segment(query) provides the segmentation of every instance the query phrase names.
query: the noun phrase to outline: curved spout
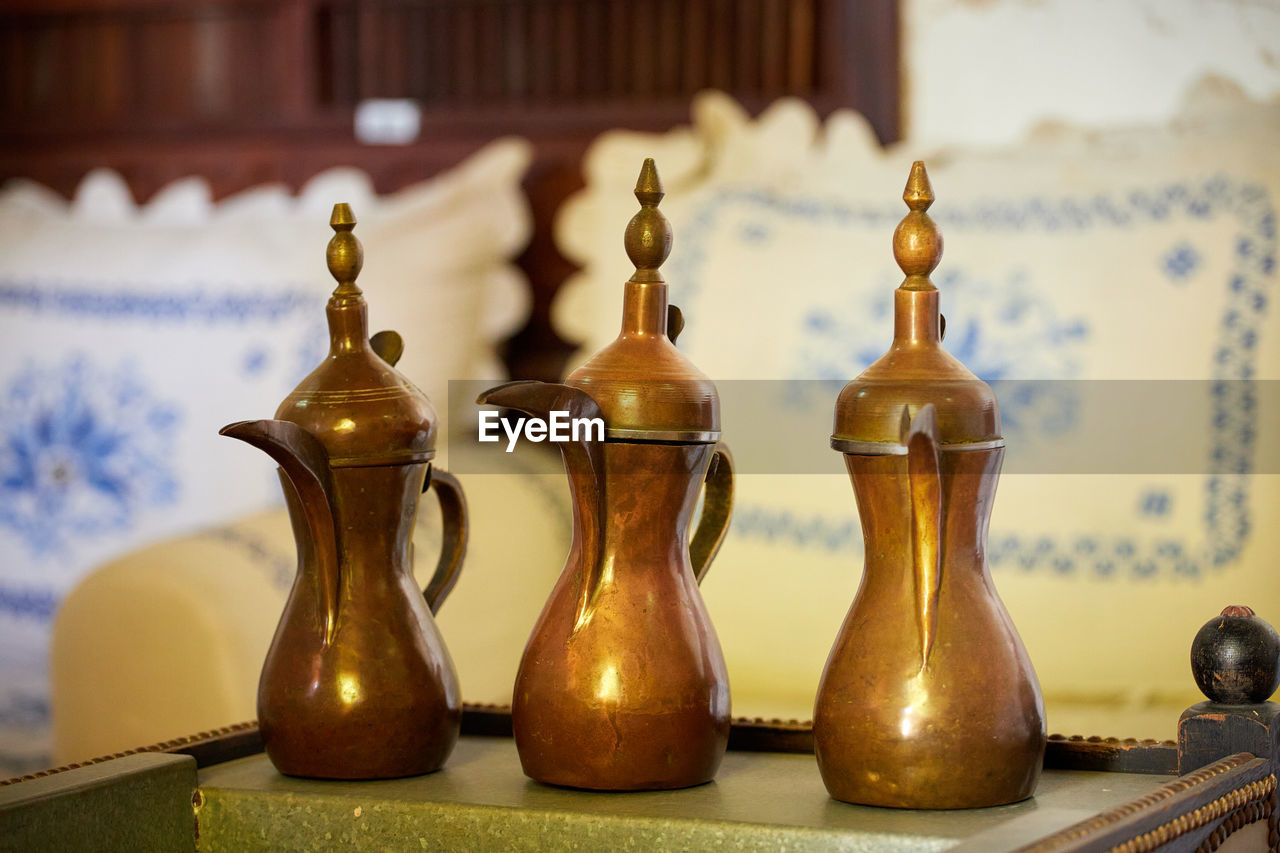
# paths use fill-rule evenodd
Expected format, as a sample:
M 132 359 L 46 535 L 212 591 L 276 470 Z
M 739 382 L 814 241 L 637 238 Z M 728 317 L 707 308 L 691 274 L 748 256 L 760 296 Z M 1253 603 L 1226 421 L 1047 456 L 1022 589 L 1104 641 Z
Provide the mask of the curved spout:
M 326 645 L 332 642 L 336 633 L 339 589 L 339 574 L 338 535 L 331 500 L 332 490 L 328 454 L 323 444 L 310 433 L 292 422 L 277 420 L 259 420 L 232 423 L 222 428 L 220 434 L 239 439 L 262 450 L 278 463 L 297 493 L 314 549 L 322 614 L 324 619 L 323 640 Z
M 604 457 L 601 442 L 589 440 L 589 431 L 580 440 L 560 443 L 582 534 L 580 545 L 583 570 L 583 583 L 574 622 L 575 631 L 588 621 L 594 608 L 600 576 L 605 534 L 605 504 Z M 551 411 L 567 411 L 571 418 L 603 418 L 603 413 L 594 399 L 584 391 L 567 385 L 530 380 L 520 380 L 499 385 L 480 394 L 476 403 L 515 409 L 537 417 L 549 419 Z

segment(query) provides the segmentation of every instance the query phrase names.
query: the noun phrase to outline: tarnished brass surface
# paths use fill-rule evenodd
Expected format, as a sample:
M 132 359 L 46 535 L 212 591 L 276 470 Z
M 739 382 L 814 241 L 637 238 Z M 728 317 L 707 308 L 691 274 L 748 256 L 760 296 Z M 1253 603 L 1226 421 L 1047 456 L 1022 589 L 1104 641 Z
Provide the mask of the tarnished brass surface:
M 911 210 L 894 235 L 895 256 L 907 277 L 895 295 L 895 334 L 892 349 L 846 387 L 837 403 L 832 446 L 843 451 L 857 499 L 865 543 L 864 577 L 824 669 L 815 706 L 815 751 L 824 781 L 832 797 L 852 803 L 908 808 L 962 808 L 999 805 L 1023 799 L 1034 793 L 1046 746 L 1043 701 L 1030 660 L 991 581 L 985 559 L 987 530 L 1003 454 L 997 402 L 991 390 L 942 349 L 938 293 L 927 277 L 940 259 L 941 238 L 925 211 L 933 199 L 922 163 L 914 164 L 904 197 Z
M 381 332 L 376 336 L 386 348 L 386 361 L 374 349 L 369 338 L 366 301 L 355 282 L 363 263 L 363 249 L 352 232 L 356 220 L 348 204 L 337 204 L 330 222 L 335 232 L 326 251 L 330 272 L 338 283 L 326 307 L 330 336 L 330 354 L 281 403 L 274 418 L 295 423 L 324 444 L 331 467 L 386 465 L 428 461 L 435 455 L 436 413 L 428 397 L 393 367 L 404 346 L 395 332 Z
M 667 331 L 678 332 L 684 318 L 667 307 L 667 287 L 658 270 L 671 242 L 665 219 L 655 210 L 661 192 L 652 160 L 647 160 L 636 191 L 643 208 L 627 229 L 627 248 L 638 269 L 625 288 L 623 332 L 618 339 L 561 384 L 516 381 L 484 392 L 477 401 L 545 417 L 555 409 L 575 417 L 604 417 L 607 440 L 561 443 L 573 499 L 573 541 L 566 565 L 532 633 L 517 674 L 512 712 L 514 734 L 524 772 L 537 781 L 606 791 L 688 787 L 712 779 L 727 746 L 730 706 L 726 666 L 698 587 L 728 528 L 733 494 L 732 458 L 720 443 L 716 388 L 674 348 Z M 704 481 L 707 489 L 698 529 L 690 540 L 690 520 Z
M 715 448 L 706 444 L 667 445 L 620 442 L 603 445 L 605 512 L 602 541 L 592 550 L 575 547 L 525 650 L 515 684 L 512 710 L 514 733 L 526 775 L 544 782 L 595 789 L 650 789 L 682 787 L 712 779 L 728 744 L 730 701 L 726 666 L 699 591 L 687 544 L 690 518 Z M 578 491 L 574 501 L 580 505 L 587 496 Z
M 622 325 L 619 337 L 570 374 L 564 383 L 587 392 L 602 409 L 610 437 L 630 440 L 717 441 L 720 432 L 719 399 L 714 384 L 673 345 L 674 337 L 684 323 L 678 310 L 668 311 L 668 289 L 659 268 L 669 254 L 673 242 L 669 223 L 657 207 L 664 193 L 653 159 L 645 160 L 634 192 L 642 207 L 627 226 L 624 245 L 636 270 L 624 288 Z M 676 319 L 669 328 L 669 317 Z
M 465 554 L 467 530 L 466 500 L 456 479 L 428 464 L 434 454 L 435 414 L 426 396 L 392 367 L 403 346 L 395 332 L 375 335 L 380 357 L 368 335 L 366 303 L 356 283 L 363 251 L 351 231 L 356 221 L 347 205 L 335 205 L 328 255 L 330 271 L 339 283 L 327 305 L 331 344 L 329 356 L 282 404 L 275 420 L 232 423 L 221 432 L 257 446 L 277 461 L 298 549 L 298 572 L 263 668 L 258 692 L 258 713 L 265 750 L 281 773 L 327 778 L 354 779 L 396 777 L 433 771 L 445 762 L 458 736 L 461 712 L 459 687 L 451 659 L 432 617 L 456 581 Z M 437 490 L 444 517 L 444 545 L 437 569 L 424 595 L 414 581 L 411 536 L 423 486 Z
M 907 404 L 913 412 L 928 402 L 936 408 L 940 442 L 946 444 L 1001 440 L 999 408 L 993 391 L 941 346 L 944 329 L 939 303 L 939 293 L 928 277 L 942 256 L 942 236 L 926 211 L 935 199 L 922 162 L 914 164 L 903 196 L 910 210 L 894 232 L 893 253 L 906 277 L 894 294 L 894 334 L 891 349 L 845 386 L 836 403 L 832 444 L 838 451 L 865 452 L 869 450 L 849 445 L 854 442 L 899 443 L 901 433 L 902 407 Z M 875 447 L 869 452 L 889 452 Z

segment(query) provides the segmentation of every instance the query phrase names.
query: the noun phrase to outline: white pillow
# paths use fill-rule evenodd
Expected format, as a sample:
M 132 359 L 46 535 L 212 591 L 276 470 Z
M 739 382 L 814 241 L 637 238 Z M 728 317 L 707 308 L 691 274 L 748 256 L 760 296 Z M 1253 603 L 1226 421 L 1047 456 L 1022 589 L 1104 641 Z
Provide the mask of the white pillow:
M 601 138 L 585 156 L 587 187 L 567 204 L 556 224 L 559 246 L 584 268 L 566 287 L 554 313 L 563 337 L 584 341 L 584 357 L 616 335 L 622 283 L 631 271 L 618 234 L 637 206 L 630 192 L 642 156 L 655 156 L 668 194 L 661 207 L 673 223 L 676 242 L 663 271 L 688 322 L 679 346 L 714 380 L 743 379 L 851 379 L 891 343 L 893 290 L 902 279 L 890 249 L 894 227 L 907 210 L 900 197 L 913 159 L 926 159 L 937 200 L 930 211 L 942 229 L 947 247 L 935 276 L 948 322 L 947 347 L 980 374 L 1027 379 L 1225 380 L 1280 377 L 1275 321 L 1276 199 L 1280 198 L 1280 114 L 1275 107 L 1230 103 L 1189 115 L 1176 126 L 1091 135 L 1062 133 L 1008 150 L 927 152 L 879 148 L 861 117 L 837 112 L 823 125 L 803 102 L 783 99 L 753 121 L 726 96 L 711 93 L 695 103 L 693 127 L 659 137 L 617 132 Z M 1031 653 L 1047 695 L 1050 727 L 1074 728 L 1073 707 L 1106 701 L 1119 710 L 1157 703 L 1186 704 L 1198 697 L 1187 668 L 1187 648 L 1197 628 L 1228 603 L 1248 604 L 1280 624 L 1280 578 L 1274 570 L 1280 512 L 1280 479 L 1274 476 L 1005 474 L 995 502 L 988 553 L 997 585 Z M 851 488 L 837 453 L 828 450 L 831 474 L 753 475 L 743 467 L 733 525 L 704 591 L 729 663 L 736 713 L 809 717 L 821 668 L 858 585 L 862 542 Z M 1207 424 L 1192 456 L 1199 472 L 1216 449 L 1238 454 L 1257 472 L 1253 434 L 1276 413 L 1240 410 Z M 1033 437 L 1018 399 L 1001 399 L 1010 453 Z M 724 440 L 761 429 L 734 416 L 726 399 Z M 829 419 L 809 435 L 776 434 L 773 441 L 826 443 Z M 1143 414 L 1158 433 L 1161 413 L 1117 411 L 1116 430 Z M 1178 708 L 1161 710 L 1159 736 L 1172 737 Z M 825 403 L 829 418 L 839 382 Z
M 353 204 L 366 260 L 359 282 L 370 303 L 371 331 L 394 327 L 406 341 L 399 368 L 433 398 L 443 419 L 449 379 L 504 377 L 496 346 L 528 316 L 528 286 L 511 261 L 529 237 L 530 218 L 520 185 L 531 155 L 526 141 L 505 138 L 482 149 L 453 170 L 388 196 L 376 196 L 367 174 L 339 168 L 314 177 L 295 198 L 280 186 L 259 186 L 215 205 L 203 179 L 175 181 L 144 206 L 135 205 L 120 175 L 105 170 L 88 174 L 70 204 L 29 182 L 15 182 L 0 192 L 0 650 L 0 765 L 16 766 L 44 751 L 48 712 L 44 677 L 48 624 L 62 594 L 91 567 L 150 541 L 241 517 L 280 502 L 279 482 L 268 459 L 216 434 L 228 421 L 270 417 L 283 396 L 326 354 L 324 302 L 335 285 L 324 264 L 331 206 L 339 200 Z

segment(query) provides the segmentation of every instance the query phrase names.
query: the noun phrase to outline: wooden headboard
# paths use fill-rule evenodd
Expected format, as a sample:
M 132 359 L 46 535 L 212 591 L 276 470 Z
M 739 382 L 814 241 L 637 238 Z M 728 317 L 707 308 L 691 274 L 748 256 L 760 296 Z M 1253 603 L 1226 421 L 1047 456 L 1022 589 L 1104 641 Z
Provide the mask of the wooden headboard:
M 690 95 L 709 87 L 725 90 L 755 112 L 779 95 L 801 95 L 823 113 L 849 106 L 866 115 L 884 144 L 900 137 L 898 0 L 315 0 L 6 0 L 0 20 L 0 178 L 27 176 L 69 195 L 89 168 L 108 166 L 122 173 L 141 201 L 178 176 L 202 175 L 218 198 L 261 182 L 278 181 L 295 188 L 326 167 L 352 165 L 369 171 L 379 192 L 388 192 L 448 168 L 497 135 L 517 134 L 532 140 L 536 159 L 525 184 L 534 217 L 534 234 L 519 262 L 533 285 L 533 312 L 528 324 L 507 343 L 505 359 L 514 377 L 558 379 L 572 346 L 558 338 L 550 324 L 550 302 L 572 267 L 554 248 L 550 223 L 562 199 L 582 185 L 578 162 L 591 139 L 609 127 L 660 131 L 688 121 Z M 420 140 L 404 147 L 359 145 L 353 134 L 353 107 L 371 97 L 413 98 L 424 111 Z

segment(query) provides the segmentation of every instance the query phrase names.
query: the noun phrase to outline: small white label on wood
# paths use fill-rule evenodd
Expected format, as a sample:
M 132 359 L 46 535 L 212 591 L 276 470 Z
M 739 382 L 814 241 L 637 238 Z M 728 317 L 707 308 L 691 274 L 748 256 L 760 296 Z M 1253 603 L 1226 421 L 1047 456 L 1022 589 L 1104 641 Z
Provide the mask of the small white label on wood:
M 358 104 L 355 111 L 354 129 L 357 140 L 363 144 L 376 145 L 403 145 L 416 141 L 420 133 L 421 109 L 417 102 L 407 99 L 367 99 Z

